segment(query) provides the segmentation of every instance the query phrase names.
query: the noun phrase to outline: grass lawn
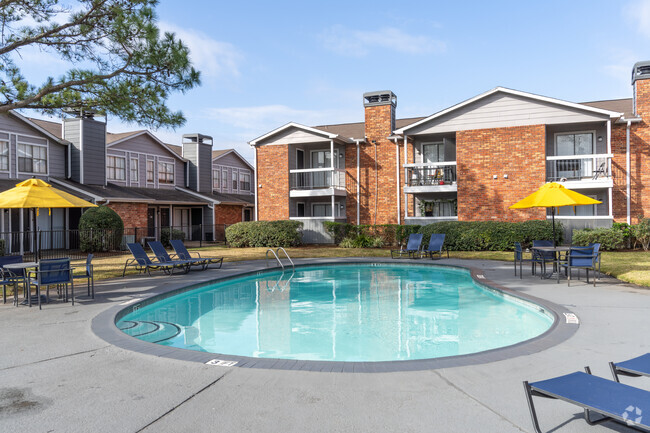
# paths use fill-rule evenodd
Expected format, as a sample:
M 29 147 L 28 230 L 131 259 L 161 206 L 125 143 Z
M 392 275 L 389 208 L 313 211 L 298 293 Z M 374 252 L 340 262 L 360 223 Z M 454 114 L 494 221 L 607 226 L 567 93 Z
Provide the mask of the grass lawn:
M 628 251 L 624 252 L 602 252 L 602 271 L 619 279 L 636 284 L 650 287 L 650 253 L 642 251 Z M 295 248 L 288 248 L 287 251 L 292 258 L 302 258 L 317 257 L 321 258 L 334 257 L 390 257 L 390 249 L 353 249 L 325 246 L 307 246 Z M 264 260 L 267 248 L 229 248 L 222 246 L 199 248 L 190 251 L 200 251 L 202 256 L 224 257 L 224 262 L 229 262 L 245 260 Z M 131 255 L 123 255 L 101 258 L 93 260 L 96 280 L 121 276 L 124 262 Z M 513 252 L 482 251 L 480 252 L 450 252 L 451 258 L 513 261 Z M 82 267 L 82 261 L 77 261 L 74 266 Z M 127 270 L 127 275 L 135 274 L 135 270 Z

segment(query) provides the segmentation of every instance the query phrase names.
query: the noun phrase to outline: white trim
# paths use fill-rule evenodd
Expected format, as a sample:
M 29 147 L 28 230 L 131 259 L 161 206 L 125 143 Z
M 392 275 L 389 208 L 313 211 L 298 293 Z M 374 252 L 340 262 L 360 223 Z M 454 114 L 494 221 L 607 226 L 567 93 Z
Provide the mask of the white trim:
M 626 127 L 626 192 L 626 221 L 628 225 L 631 225 L 631 172 L 630 174 L 631 166 L 630 141 L 630 137 L 631 121 L 628 121 Z
M 163 155 L 153 154 L 150 153 L 131 150 L 114 149 L 110 149 L 111 153 L 107 153 L 107 155 L 113 155 L 124 156 L 117 153 L 123 153 L 124 155 L 129 154 L 135 154 L 142 155 L 149 158 L 155 158 L 157 157 L 162 159 L 166 159 L 172 162 L 175 162 L 175 159 L 171 157 Z M 187 160 L 182 162 L 188 162 Z
M 558 136 L 567 135 L 590 134 L 592 135 L 592 152 L 596 152 L 596 142 L 597 144 L 596 130 L 580 130 L 576 131 L 568 131 L 558 132 L 554 133 L 553 140 L 553 147 L 555 155 L 553 156 L 558 156 L 557 145 L 557 140 Z M 560 155 L 563 156 L 568 157 L 579 156 L 583 155 Z M 586 155 L 595 155 L 593 153 Z M 576 145 L 574 141 L 574 146 Z M 574 150 L 575 151 L 575 146 Z
M 157 179 L 158 187 L 161 185 L 167 186 L 172 185 L 176 185 L 176 183 L 175 162 L 171 162 L 163 161 L 158 160 L 157 165 L 158 170 L 157 171 L 158 174 Z M 172 169 L 172 182 L 160 182 L 160 164 L 162 164 L 171 165 Z M 168 173 L 167 170 L 166 173 Z
M 578 159 L 582 159 L 605 158 L 612 158 L 614 154 L 608 153 L 604 154 L 593 154 L 571 155 L 551 156 L 547 156 L 546 159 L 547 161 L 562 160 L 570 159 L 571 160 Z
M 196 191 L 200 191 L 200 172 L 199 168 L 200 164 L 200 146 L 201 144 L 199 139 L 197 139 L 196 146 L 197 146 L 196 151 Z
M 107 180 L 120 182 L 127 183 L 127 156 L 126 156 L 107 155 L 106 160 L 106 164 L 105 168 L 106 172 L 106 176 Z M 109 156 L 115 160 L 120 159 L 124 161 L 124 179 L 110 178 L 108 178 L 108 158 Z
M 599 220 L 603 220 L 612 219 L 614 218 L 610 215 L 606 216 L 595 215 L 591 216 L 565 216 L 555 215 L 555 219 L 580 220 L 595 220 L 593 219 Z M 547 220 L 552 219 L 552 216 L 548 215 L 547 216 Z
M 497 87 L 493 89 L 466 100 L 434 114 L 419 121 L 401 128 L 394 131 L 395 134 L 403 134 L 407 131 L 413 128 L 421 125 L 479 100 L 499 92 L 554 104 L 589 112 L 606 115 L 613 119 L 623 117 L 623 113 L 606 110 L 566 101 L 554 98 L 547 97 L 530 93 L 502 87 Z
M 260 141 L 262 141 L 276 134 L 292 127 L 298 129 L 313 133 L 313 134 L 320 135 L 326 138 L 339 140 L 345 143 L 351 144 L 355 142 L 350 138 L 346 138 L 339 135 L 303 125 L 294 122 L 290 122 L 257 138 L 253 140 L 249 141 L 249 145 L 254 146 L 258 145 Z
M 128 165 L 129 173 L 129 184 L 132 188 L 134 185 L 139 188 L 140 184 L 140 176 L 139 163 L 140 159 L 138 154 L 136 152 L 134 157 L 133 154 L 130 154 L 129 159 L 129 167 Z M 134 182 L 132 175 L 132 166 L 133 160 L 137 160 L 136 166 L 137 170 L 136 171 L 138 176 L 137 181 Z
M 65 187 L 83 194 L 90 197 L 97 202 L 102 201 L 106 201 L 107 199 L 101 196 L 96 195 L 76 186 L 68 184 L 68 183 L 55 178 L 51 178 L 48 180 L 52 183 L 56 183 Z M 111 198 L 111 202 L 115 200 Z M 138 201 L 135 198 L 134 201 Z
M 329 167 L 325 167 L 327 168 L 306 169 L 296 169 L 290 170 L 290 173 L 299 173 L 320 172 L 328 172 L 337 171 L 342 172 L 346 171 L 344 169 L 336 168 L 333 169 Z
M 254 205 L 253 220 L 256 221 L 258 220 L 258 189 L 259 185 L 258 184 L 257 171 L 256 166 L 257 168 L 257 149 L 254 149 L 254 162 L 255 168 L 253 171 L 254 183 L 255 181 L 254 188 Z
M 16 178 L 20 175 L 36 176 L 49 177 L 50 170 L 49 169 L 49 143 L 46 139 L 46 144 L 39 144 L 23 142 L 19 142 L 18 139 L 19 135 L 16 134 L 16 150 L 15 154 L 16 166 Z M 46 149 L 46 173 L 34 172 L 25 172 L 19 171 L 18 156 L 18 146 L 22 144 L 28 146 L 34 146 L 44 148 Z M 38 136 L 34 138 L 39 138 Z
M 83 124 L 84 126 L 83 118 L 79 118 L 79 163 L 80 175 L 79 179 L 81 184 L 84 184 L 84 167 L 83 160 L 84 156 L 83 147 Z
M 176 158 L 182 161 L 188 161 L 183 157 L 181 156 L 169 147 L 163 142 L 150 132 L 147 129 L 142 131 L 134 132 L 133 134 L 107 144 L 106 148 L 111 147 L 116 145 L 145 134 L 152 138 L 158 144 L 169 152 Z
M 213 163 L 219 159 L 231 153 L 235 153 L 251 170 L 255 170 L 255 167 L 248 162 L 241 154 L 234 149 L 229 149 L 228 151 L 216 157 L 212 158 Z
M 1 173 L 7 173 L 9 174 L 9 178 L 11 178 L 10 172 L 11 170 L 11 134 L 7 134 L 8 136 L 7 140 L 1 139 L 0 138 L 0 142 L 2 142 L 6 141 L 7 143 L 8 149 L 7 158 L 8 166 L 7 170 L 0 170 Z
M 453 166 L 457 166 L 457 161 L 446 161 L 444 162 L 439 162 L 419 163 L 415 163 L 404 164 L 402 165 L 406 168 L 413 168 L 434 167 Z
M 17 118 L 22 121 L 26 123 L 31 127 L 35 129 L 47 137 L 55 141 L 60 144 L 67 146 L 71 143 L 62 138 L 57 137 L 35 123 L 28 118 L 14 111 L 9 111 L 9 113 Z
M 222 203 L 221 201 L 208 197 L 198 192 L 193 190 L 175 186 L 175 189 L 188 194 L 196 197 L 208 202 L 210 202 L 214 205 L 218 205 Z

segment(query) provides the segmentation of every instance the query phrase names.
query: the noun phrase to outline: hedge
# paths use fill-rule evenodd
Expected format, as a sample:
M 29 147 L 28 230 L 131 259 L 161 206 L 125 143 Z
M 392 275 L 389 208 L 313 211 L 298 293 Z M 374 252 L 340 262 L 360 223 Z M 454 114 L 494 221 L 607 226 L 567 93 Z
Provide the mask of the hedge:
M 80 249 L 84 252 L 94 252 L 114 250 L 118 250 L 122 243 L 124 229 L 124 225 L 120 216 L 112 209 L 106 206 L 100 206 L 88 209 L 80 216 L 79 225 Z
M 161 243 L 167 248 L 171 247 L 170 240 L 178 240 L 185 241 L 185 232 L 181 230 L 175 229 L 171 229 L 171 237 L 170 234 L 170 228 L 163 228 L 161 231 Z
M 420 227 L 419 225 L 399 225 L 395 224 L 375 225 L 356 225 L 348 223 L 332 222 L 327 221 L 322 223 L 326 231 L 332 238 L 335 243 L 348 248 L 351 241 L 358 244 L 363 243 L 367 243 L 366 240 L 361 238 L 376 238 L 380 240 L 372 243 L 373 245 L 396 246 L 402 244 L 411 233 L 417 233 Z M 345 245 L 341 244 L 346 240 Z
M 279 220 L 281 221 L 261 221 L 243 222 L 237 223 L 226 228 L 226 240 L 229 246 L 234 247 L 284 247 L 297 246 L 302 243 L 302 229 L 303 223 L 298 221 Z
M 625 235 L 623 231 L 617 228 L 605 228 L 591 229 L 587 228 L 587 229 L 574 230 L 572 237 L 572 244 L 579 246 L 586 246 L 591 243 L 600 243 L 601 245 L 600 250 L 614 250 L 623 248 L 625 241 Z
M 552 239 L 552 221 L 535 220 L 522 222 L 508 222 L 490 221 L 482 222 L 454 221 L 438 222 L 421 227 L 419 233 L 423 234 L 423 244 L 427 245 L 432 233 L 445 233 L 445 247 L 453 251 L 501 251 L 514 250 L 514 242 L 520 242 L 524 248 L 532 247 L 532 240 L 539 240 Z M 556 221 L 556 243 L 561 244 L 563 237 L 563 228 L 561 222 Z

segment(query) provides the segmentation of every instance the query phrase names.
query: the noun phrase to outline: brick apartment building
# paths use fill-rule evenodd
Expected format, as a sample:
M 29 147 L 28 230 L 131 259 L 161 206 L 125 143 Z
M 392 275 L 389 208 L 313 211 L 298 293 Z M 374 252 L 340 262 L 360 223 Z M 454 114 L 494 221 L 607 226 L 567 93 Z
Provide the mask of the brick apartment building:
M 168 227 L 184 231 L 188 240 L 210 240 L 223 236 L 223 225 L 252 219 L 254 202 L 250 179 L 254 176 L 254 168 L 233 149 L 213 150 L 212 138 L 201 134 L 185 134 L 179 146 L 164 143 L 149 131 L 143 130 L 115 134 L 106 131 L 106 123 L 97 120 L 90 114 L 84 113 L 72 118 L 64 119 L 62 123 L 27 118 L 15 112 L 0 116 L 0 192 L 13 187 L 20 180 L 34 176 L 50 182 L 54 186 L 84 199 L 113 208 L 124 220 L 127 240 L 160 236 L 161 230 Z M 4 238 L 10 251 L 25 251 L 29 248 L 21 236 L 9 235 L 33 230 L 32 210 L 10 209 L 0 213 L 0 236 Z M 38 213 L 37 228 L 42 231 L 58 231 L 77 228 L 81 209 L 53 209 Z
M 330 242 L 322 227 L 322 221 L 344 221 L 360 224 L 425 224 L 445 220 L 478 221 L 492 220 L 521 221 L 548 217 L 543 209 L 509 210 L 509 206 L 549 181 L 556 181 L 601 201 L 601 205 L 560 208 L 559 214 L 569 235 L 572 228 L 611 226 L 613 221 L 634 223 L 639 216 L 650 216 L 650 65 L 650 61 L 634 64 L 632 75 L 632 98 L 575 103 L 499 87 L 426 117 L 396 119 L 397 97 L 390 91 L 364 93 L 365 122 L 310 127 L 291 122 L 251 141 L 256 153 L 257 178 L 255 182 L 258 220 L 289 219 L 304 221 L 305 242 Z

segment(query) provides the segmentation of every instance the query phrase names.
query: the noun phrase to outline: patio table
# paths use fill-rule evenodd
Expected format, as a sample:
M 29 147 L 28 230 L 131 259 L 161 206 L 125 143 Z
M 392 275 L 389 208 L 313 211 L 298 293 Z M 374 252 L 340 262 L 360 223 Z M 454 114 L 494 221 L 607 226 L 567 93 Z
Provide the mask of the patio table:
M 13 271 L 24 270 L 38 267 L 38 262 L 24 262 L 20 263 L 7 264 L 3 267 L 8 270 L 14 274 L 17 273 Z M 26 284 L 27 303 L 31 308 L 31 289 L 29 273 L 25 271 L 24 276 Z M 17 283 L 14 289 L 14 294 L 16 301 L 16 305 L 18 305 L 17 300 Z
M 570 246 L 557 246 L 553 247 L 549 246 L 537 246 L 530 249 L 541 252 L 554 252 L 554 269 L 557 276 L 557 281 L 559 284 L 560 274 L 560 253 L 565 252 L 565 253 L 570 251 L 572 247 Z M 553 275 L 553 271 L 547 276 L 543 272 L 542 278 L 550 279 Z

